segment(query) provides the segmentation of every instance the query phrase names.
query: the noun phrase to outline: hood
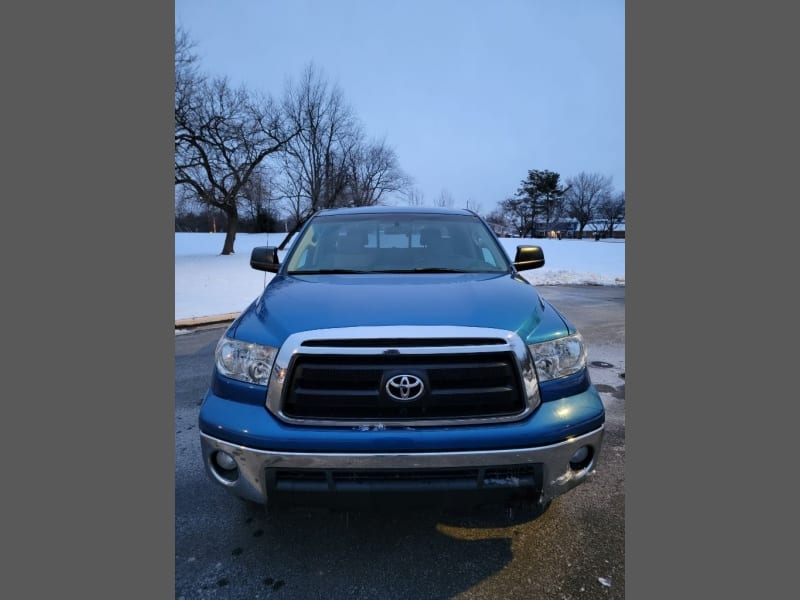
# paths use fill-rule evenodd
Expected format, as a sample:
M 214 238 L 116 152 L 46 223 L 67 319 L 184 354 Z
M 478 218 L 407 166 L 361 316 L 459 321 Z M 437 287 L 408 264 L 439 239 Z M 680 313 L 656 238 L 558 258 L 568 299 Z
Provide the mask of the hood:
M 540 298 L 534 287 L 525 280 L 506 274 L 347 274 L 349 275 L 275 276 L 262 294 L 231 326 L 231 331 L 237 338 L 279 347 L 288 336 L 299 331 L 356 326 L 407 325 L 447 325 L 497 328 L 516 332 L 525 340 L 529 339 L 545 319 L 552 323 L 548 329 L 552 334 L 553 326 L 566 332 L 565 324 Z

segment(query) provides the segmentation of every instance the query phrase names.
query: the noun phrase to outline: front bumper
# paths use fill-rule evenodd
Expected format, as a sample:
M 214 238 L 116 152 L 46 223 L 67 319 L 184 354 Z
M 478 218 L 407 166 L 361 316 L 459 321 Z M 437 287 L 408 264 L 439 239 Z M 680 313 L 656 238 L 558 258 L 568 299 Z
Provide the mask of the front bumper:
M 416 475 L 473 472 L 478 475 L 462 480 L 463 492 L 472 487 L 476 491 L 519 491 L 529 487 L 540 493 L 539 503 L 545 503 L 582 483 L 593 472 L 605 429 L 603 425 L 589 432 L 554 444 L 528 448 L 449 452 L 445 451 L 364 453 L 298 452 L 262 450 L 223 441 L 201 432 L 201 442 L 204 464 L 211 477 L 237 496 L 265 505 L 275 486 L 275 472 L 306 472 L 318 476 L 293 485 L 313 494 L 315 490 L 335 495 L 339 491 L 374 491 L 374 485 L 342 482 L 332 475 L 340 471 L 350 474 L 386 473 L 381 491 L 408 491 L 415 485 L 412 478 L 403 476 L 412 473 Z M 499 479 L 491 475 L 505 467 L 534 466 L 535 478 L 506 477 Z M 216 466 L 213 455 L 221 450 L 236 460 L 236 469 L 225 471 Z M 571 459 L 583 445 L 589 448 L 588 458 L 577 465 L 570 465 Z

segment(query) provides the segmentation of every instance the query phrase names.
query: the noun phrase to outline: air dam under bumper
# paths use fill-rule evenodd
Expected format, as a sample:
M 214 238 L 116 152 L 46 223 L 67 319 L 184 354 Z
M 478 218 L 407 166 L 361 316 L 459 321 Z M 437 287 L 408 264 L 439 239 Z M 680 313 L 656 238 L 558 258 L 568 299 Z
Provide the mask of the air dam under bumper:
M 393 453 L 301 453 L 258 450 L 222 441 L 206 434 L 200 434 L 204 464 L 210 476 L 237 496 L 262 504 L 267 502 L 267 473 L 275 469 L 325 473 L 336 471 L 361 472 L 398 472 L 477 469 L 481 474 L 478 483 L 478 488 L 501 484 L 509 491 L 528 485 L 523 478 L 508 477 L 501 482 L 482 477 L 487 470 L 495 471 L 504 466 L 533 465 L 540 473 L 541 503 L 547 502 L 585 481 L 593 470 L 601 447 L 604 430 L 602 426 L 593 431 L 556 444 L 531 448 L 450 452 Z M 214 454 L 221 451 L 235 458 L 237 468 L 228 475 L 212 463 Z M 587 445 L 590 450 L 587 460 L 578 465 L 571 465 L 570 461 L 577 451 Z M 327 474 L 323 486 L 325 492 L 336 493 L 337 483 Z M 399 486 L 403 485 L 401 477 Z

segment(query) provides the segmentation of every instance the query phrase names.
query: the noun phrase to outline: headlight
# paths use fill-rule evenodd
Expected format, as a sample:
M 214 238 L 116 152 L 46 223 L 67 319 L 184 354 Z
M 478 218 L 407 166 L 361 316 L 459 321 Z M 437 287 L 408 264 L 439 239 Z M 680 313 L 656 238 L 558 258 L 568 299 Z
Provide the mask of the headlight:
M 563 377 L 576 373 L 586 366 L 586 349 L 582 336 L 577 333 L 573 335 L 546 342 L 528 345 L 533 357 L 539 381 L 546 381 Z
M 272 366 L 278 349 L 272 347 L 231 339 L 223 336 L 218 343 L 215 352 L 216 365 L 220 373 L 231 378 L 248 383 L 267 386 Z

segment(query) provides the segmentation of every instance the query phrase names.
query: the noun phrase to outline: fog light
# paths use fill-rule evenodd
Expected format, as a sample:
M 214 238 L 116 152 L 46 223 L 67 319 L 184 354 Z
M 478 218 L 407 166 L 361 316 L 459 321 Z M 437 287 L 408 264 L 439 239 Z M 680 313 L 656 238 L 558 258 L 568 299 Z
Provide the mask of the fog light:
M 214 458 L 217 465 L 221 468 L 228 471 L 236 469 L 236 464 L 235 460 L 232 456 L 225 452 L 221 451 L 216 453 Z
M 585 468 L 590 463 L 592 452 L 590 446 L 582 446 L 571 456 L 569 463 L 571 468 L 577 470 Z

